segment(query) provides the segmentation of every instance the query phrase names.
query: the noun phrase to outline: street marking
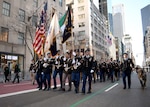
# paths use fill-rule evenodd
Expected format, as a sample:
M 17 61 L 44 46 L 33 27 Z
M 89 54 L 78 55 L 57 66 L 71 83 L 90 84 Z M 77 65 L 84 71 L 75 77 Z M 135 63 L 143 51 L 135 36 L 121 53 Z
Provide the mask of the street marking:
M 16 92 L 11 93 L 3 94 L 0 95 L 0 98 L 9 97 L 10 96 L 22 94 L 32 92 L 39 91 L 39 89 L 29 89 L 31 90 L 27 90 Z M 57 87 L 60 87 L 62 85 L 58 84 Z M 65 83 L 65 85 L 69 85 L 69 83 Z M 54 84 L 53 86 L 50 87 L 53 88 L 54 88 Z
M 4 85 L 4 87 L 8 87 L 15 86 L 24 85 L 31 84 L 31 82 L 27 82 L 29 83 L 23 83 L 19 84 L 21 83 L 16 84 L 6 85 Z
M 109 88 L 104 91 L 107 92 L 112 89 L 118 85 L 118 83 L 115 84 Z
M 100 94 L 106 90 L 110 87 L 114 86 L 116 83 L 115 84 L 111 84 L 96 92 L 87 97 L 86 97 L 79 101 L 71 105 L 70 107 L 75 107 L 82 103 L 86 101 L 99 94 Z
M 38 89 L 30 89 L 32 90 L 28 90 L 16 92 L 5 94 L 0 95 L 0 98 L 11 96 L 20 94 L 27 93 L 31 92 L 38 91 Z

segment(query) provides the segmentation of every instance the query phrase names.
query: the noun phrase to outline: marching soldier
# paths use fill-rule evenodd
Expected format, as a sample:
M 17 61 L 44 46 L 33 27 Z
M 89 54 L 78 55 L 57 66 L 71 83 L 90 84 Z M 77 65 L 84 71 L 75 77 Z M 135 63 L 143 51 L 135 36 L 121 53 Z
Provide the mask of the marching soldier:
M 102 58 L 102 62 L 99 64 L 100 74 L 100 82 L 103 82 L 101 81 L 105 82 L 105 74 L 107 69 L 106 66 L 107 66 L 105 62 L 104 62 Z
M 31 80 L 31 81 L 34 86 L 35 80 L 35 74 L 36 72 L 34 59 L 30 60 L 32 61 L 30 65 L 29 72 L 30 72 Z
M 44 61 L 43 58 L 43 57 L 44 56 L 40 55 L 37 57 L 39 58 L 37 62 L 37 67 L 36 80 L 37 81 L 39 90 L 42 90 L 42 77 L 43 71 L 42 73 Z
M 59 73 L 60 83 L 61 84 L 60 91 L 62 88 L 62 83 L 63 69 L 63 56 L 60 55 L 60 51 L 59 49 L 55 58 L 55 63 L 54 61 L 55 69 L 53 75 L 54 84 L 54 88 L 52 89 L 57 89 L 57 85 L 56 80 L 57 73 Z
M 123 82 L 124 86 L 123 89 L 126 89 L 126 76 L 128 79 L 128 87 L 130 90 L 131 84 L 131 72 L 133 67 L 134 69 L 134 63 L 133 65 L 132 59 L 128 58 L 128 54 L 126 53 L 124 53 L 123 56 L 123 61 L 121 65 L 122 70 L 123 74 Z
M 88 79 L 89 85 L 88 92 L 86 93 L 91 93 L 91 85 L 92 77 L 91 73 L 93 73 L 92 66 L 93 62 L 93 58 L 94 57 L 90 56 L 90 51 L 88 48 L 85 52 L 84 62 L 83 66 L 84 66 L 83 76 L 83 80 L 82 93 L 85 94 L 86 88 L 86 81 L 88 76 Z
M 80 63 L 81 59 L 81 58 L 78 54 L 80 53 L 76 52 L 78 53 L 73 52 L 73 55 L 74 57 L 72 62 L 73 66 L 72 79 L 73 84 L 74 82 L 75 89 L 75 93 L 78 93 L 79 91 L 80 75 L 81 61 Z
M 93 71 L 92 75 L 94 79 L 94 83 L 96 83 L 96 79 L 97 67 L 97 61 L 95 59 L 93 62 L 92 70 L 94 70 L 94 73 Z
M 50 57 L 50 53 L 47 53 L 47 57 L 49 58 L 45 58 L 45 61 L 43 65 L 43 70 L 44 74 L 43 81 L 45 85 L 44 91 L 45 90 L 50 90 L 51 86 L 51 79 L 52 69 L 52 65 L 54 62 L 55 61 L 51 58 Z
M 69 91 L 71 91 L 71 80 L 72 66 L 72 59 L 70 57 L 70 53 L 68 52 L 67 51 L 65 56 L 66 56 L 64 59 L 64 66 L 63 79 L 62 90 L 65 91 L 65 83 L 67 78 L 68 78 L 69 86 L 68 92 Z
M 118 62 L 114 62 L 114 74 L 117 81 L 119 80 L 119 76 L 120 72 L 119 74 L 120 70 L 120 67 Z
M 114 68 L 113 59 L 111 58 L 109 63 L 108 64 L 109 77 L 111 78 L 111 82 L 114 82 Z

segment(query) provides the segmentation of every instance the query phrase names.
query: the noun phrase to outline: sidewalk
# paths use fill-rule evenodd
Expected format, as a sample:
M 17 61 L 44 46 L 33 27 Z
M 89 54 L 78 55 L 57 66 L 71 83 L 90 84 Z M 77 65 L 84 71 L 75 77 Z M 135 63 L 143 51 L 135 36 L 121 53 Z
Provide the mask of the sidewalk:
M 8 94 L 18 92 L 24 91 L 31 90 L 35 89 L 35 91 L 39 90 L 37 89 L 37 85 L 35 82 L 35 85 L 32 84 L 30 80 L 23 80 L 21 81 L 19 82 L 21 83 L 14 83 L 14 84 L 11 82 L 4 83 L 0 83 L 0 96 L 6 94 Z M 57 85 L 60 84 L 59 79 L 58 77 L 56 80 L 57 81 Z M 51 81 L 51 88 L 53 88 L 53 78 Z

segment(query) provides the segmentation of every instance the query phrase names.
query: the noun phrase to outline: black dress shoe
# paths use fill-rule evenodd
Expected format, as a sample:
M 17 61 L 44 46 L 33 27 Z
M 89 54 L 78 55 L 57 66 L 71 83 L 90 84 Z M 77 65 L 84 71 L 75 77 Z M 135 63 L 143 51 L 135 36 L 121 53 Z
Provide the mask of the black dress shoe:
M 54 87 L 53 90 L 57 89 L 57 87 Z
M 42 90 L 44 91 L 48 88 L 46 87 Z
M 42 88 L 39 88 L 39 90 L 42 90 Z
M 62 88 L 62 91 L 65 91 L 65 88 Z
M 82 91 L 82 94 L 85 94 L 85 91 Z
M 91 92 L 92 91 L 88 91 L 87 94 L 90 94 Z
M 69 91 L 71 91 L 70 87 L 68 90 Z
M 122 88 L 125 89 L 126 89 L 126 87 Z

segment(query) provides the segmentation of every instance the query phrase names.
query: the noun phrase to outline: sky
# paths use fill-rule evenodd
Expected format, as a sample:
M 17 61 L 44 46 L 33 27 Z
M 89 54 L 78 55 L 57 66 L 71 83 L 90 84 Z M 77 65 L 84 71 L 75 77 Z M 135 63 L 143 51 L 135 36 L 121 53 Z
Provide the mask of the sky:
M 125 33 L 130 35 L 132 38 L 133 55 L 134 55 L 136 62 L 137 65 L 142 65 L 143 63 L 143 36 L 141 15 L 141 9 L 149 4 L 150 4 L 150 0 L 112 0 L 112 6 L 115 5 L 120 4 L 124 4 L 125 21 Z

